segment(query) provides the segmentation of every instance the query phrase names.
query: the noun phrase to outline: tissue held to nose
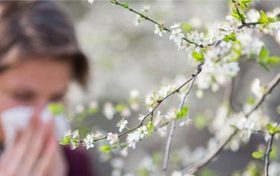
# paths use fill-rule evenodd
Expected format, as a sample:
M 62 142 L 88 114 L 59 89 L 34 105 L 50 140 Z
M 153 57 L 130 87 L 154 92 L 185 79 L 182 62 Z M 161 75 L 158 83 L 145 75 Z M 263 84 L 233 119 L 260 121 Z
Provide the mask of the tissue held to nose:
M 34 110 L 33 109 L 32 107 L 20 106 L 21 107 L 17 107 L 10 109 L 9 109 L 1 113 L 0 118 L 2 126 L 4 131 L 5 137 L 5 146 L 11 146 L 13 143 L 15 139 L 17 132 L 23 129 L 28 126 Z M 63 116 L 63 115 L 56 116 L 54 117 L 47 107 L 42 111 L 42 112 L 40 117 L 42 121 L 42 122 L 46 122 L 50 120 L 52 118 L 54 118 L 55 124 L 55 132 L 57 139 L 63 137 L 64 133 L 69 129 L 69 125 L 67 121 Z

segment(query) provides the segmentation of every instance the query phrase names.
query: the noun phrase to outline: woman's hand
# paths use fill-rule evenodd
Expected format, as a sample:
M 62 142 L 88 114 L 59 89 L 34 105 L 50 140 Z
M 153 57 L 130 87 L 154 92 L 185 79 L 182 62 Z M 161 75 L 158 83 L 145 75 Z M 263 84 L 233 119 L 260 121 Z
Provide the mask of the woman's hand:
M 53 169 L 57 162 L 62 159 L 62 155 L 57 155 L 59 151 L 59 147 L 57 146 L 56 141 L 54 134 L 54 124 L 53 119 L 46 123 L 42 123 L 38 115 L 34 115 L 31 120 L 30 124 L 23 131 L 19 132 L 15 141 L 13 145 L 9 148 L 5 149 L 0 159 L 0 175 L 11 176 L 43 176 L 56 175 L 63 176 L 59 174 L 55 174 Z M 56 171 L 57 172 L 62 174 L 63 167 Z M 62 167 L 63 165 L 63 161 L 61 161 L 62 162 Z

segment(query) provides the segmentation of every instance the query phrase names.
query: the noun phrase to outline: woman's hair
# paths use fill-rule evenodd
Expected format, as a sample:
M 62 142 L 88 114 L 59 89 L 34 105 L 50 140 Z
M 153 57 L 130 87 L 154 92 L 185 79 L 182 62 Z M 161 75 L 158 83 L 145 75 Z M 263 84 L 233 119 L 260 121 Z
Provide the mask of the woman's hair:
M 25 60 L 29 56 L 34 56 L 40 58 L 52 58 L 58 60 L 62 60 L 71 63 L 72 69 L 73 79 L 85 87 L 88 78 L 89 66 L 88 60 L 79 48 L 73 25 L 69 20 L 64 12 L 55 2 L 49 1 L 31 0 L 33 1 L 4 1 L 0 2 L 0 70 L 4 70 L 15 64 Z

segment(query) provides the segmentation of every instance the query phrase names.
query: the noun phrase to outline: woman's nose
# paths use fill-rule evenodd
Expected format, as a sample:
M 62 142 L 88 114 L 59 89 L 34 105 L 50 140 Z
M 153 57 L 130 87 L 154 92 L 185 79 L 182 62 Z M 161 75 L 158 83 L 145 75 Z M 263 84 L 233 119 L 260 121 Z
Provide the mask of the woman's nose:
M 34 112 L 33 115 L 36 116 L 40 116 L 46 106 L 47 106 L 48 102 L 46 101 L 43 101 L 36 103 L 33 108 L 34 108 Z

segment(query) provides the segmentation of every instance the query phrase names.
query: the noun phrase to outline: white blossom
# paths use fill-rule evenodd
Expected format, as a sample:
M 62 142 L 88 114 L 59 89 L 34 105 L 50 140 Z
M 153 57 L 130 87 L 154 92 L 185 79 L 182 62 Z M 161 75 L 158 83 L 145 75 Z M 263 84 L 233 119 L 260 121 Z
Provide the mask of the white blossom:
M 131 113 L 130 109 L 126 107 L 126 108 L 123 109 L 120 113 L 122 117 L 128 117 L 132 114 Z
M 261 49 L 264 45 L 264 43 L 258 38 L 254 36 L 253 35 L 252 31 L 248 31 L 248 30 L 245 32 L 243 32 L 238 35 L 237 34 L 237 38 L 240 42 L 242 46 L 242 54 L 247 55 L 249 57 L 253 55 L 254 55 L 258 56 L 261 50 Z
M 99 131 L 94 131 L 96 132 L 92 132 L 93 137 L 96 138 L 102 137 L 104 135 Z
M 265 92 L 265 89 L 262 85 L 261 87 L 261 83 L 259 79 L 257 77 L 253 82 L 251 86 L 251 90 L 253 93 L 257 98 L 261 98 Z
M 93 4 L 95 0 L 89 0 L 87 1 L 91 4 Z
M 160 89 L 158 92 L 158 97 L 161 101 L 163 99 L 169 94 L 177 88 L 171 85 L 168 85 L 170 86 L 166 86 L 161 88 Z
M 259 20 L 260 16 L 259 10 L 258 12 L 256 9 L 251 9 L 247 12 L 247 16 L 246 14 L 248 20 L 251 22 L 257 22 Z
M 121 132 L 127 127 L 128 121 L 124 119 L 123 119 L 117 123 L 117 127 L 119 128 L 119 132 Z
M 114 107 L 113 107 L 112 103 L 108 102 L 106 103 L 105 104 L 103 109 L 103 113 L 107 119 L 111 120 L 113 117 L 115 113 Z
M 165 116 L 166 119 L 168 120 L 172 120 L 176 119 L 176 112 L 177 112 L 176 108 L 173 108 L 169 110 Z
M 110 142 L 108 143 L 112 145 L 118 143 L 119 141 L 119 139 L 118 134 L 112 133 L 111 132 L 107 134 L 107 140 Z
M 184 36 L 183 32 L 182 34 L 182 29 L 180 28 L 181 24 L 180 23 L 176 23 L 178 24 L 175 24 L 171 26 L 170 25 L 171 31 L 171 35 L 169 37 L 170 40 L 173 40 L 178 48 L 178 50 L 182 49 L 182 43 Z
M 148 134 L 147 127 L 146 126 L 142 126 L 137 129 L 138 133 L 139 131 L 139 138 L 142 139 Z
M 172 176 L 183 176 L 182 172 L 178 171 L 173 171 L 171 175 Z
M 99 108 L 98 107 L 98 103 L 96 101 L 92 101 L 89 103 L 89 107 L 93 109 Z
M 167 127 L 165 126 L 163 127 L 157 129 L 157 130 L 159 134 L 160 137 L 165 137 L 167 134 Z
M 120 155 L 124 157 L 128 156 L 128 147 L 123 148 L 120 152 Z
M 140 93 L 139 92 L 138 90 L 131 90 L 130 93 L 130 98 L 135 99 L 139 98 Z
M 82 113 L 85 109 L 83 105 L 79 105 L 77 106 L 76 107 L 76 112 L 78 113 Z
M 80 143 L 80 137 L 79 132 L 78 130 L 74 130 L 73 132 L 70 130 L 68 130 L 64 135 L 63 139 L 71 140 L 70 141 L 70 143 L 69 143 L 72 150 L 76 149 L 79 145 Z
M 128 134 L 127 139 L 128 146 L 134 149 L 136 147 L 136 143 L 140 140 L 144 138 L 148 133 L 147 128 L 146 126 L 142 126 L 140 127 L 135 131 L 131 133 Z
M 146 115 L 140 114 L 138 117 L 139 122 L 140 121 L 144 120 L 145 116 Z
M 207 58 L 206 57 L 204 65 L 202 67 L 202 72 L 198 75 L 196 85 L 197 85 L 199 89 L 207 89 L 211 87 L 213 91 L 217 91 L 220 86 L 221 85 L 225 85 L 229 82 L 230 78 L 236 76 L 240 69 L 239 66 L 240 65 L 236 62 L 223 62 L 225 61 L 216 62 Z
M 128 147 L 130 147 L 134 149 L 136 146 L 136 144 L 140 139 L 138 131 L 133 132 L 128 134 L 127 139 Z
M 269 167 L 269 174 L 272 176 L 278 176 L 280 172 L 280 163 L 274 162 L 272 162 Z
M 90 134 L 86 134 L 88 135 L 84 138 L 83 143 L 87 150 L 88 149 L 95 147 L 94 146 L 93 142 L 94 144 L 94 134 L 92 133 L 88 133 Z
M 187 118 L 187 119 L 184 120 L 179 123 L 179 126 L 184 127 L 182 126 L 187 126 L 187 127 L 193 122 L 192 119 Z
M 134 24 L 137 26 L 143 21 L 146 19 L 141 16 L 137 14 L 136 15 L 136 19 Z M 149 10 L 151 6 L 149 5 L 145 5 L 140 11 L 142 14 L 143 12 L 143 15 L 147 14 L 147 13 Z
M 117 167 L 117 169 L 121 169 L 125 167 L 124 166 L 125 164 L 123 159 L 119 158 L 116 158 L 112 159 L 111 163 L 110 163 L 112 167 L 116 169 Z
M 150 94 L 146 97 L 145 102 L 147 106 L 152 108 L 156 106 L 158 103 L 159 98 L 157 94 L 155 92 Z
M 159 110 L 153 118 L 154 119 L 153 123 L 156 127 L 159 123 L 160 125 L 160 123 L 163 119 L 163 117 L 160 111 Z
M 161 38 L 163 34 L 163 33 L 167 32 L 161 27 L 159 25 L 155 24 L 155 28 L 154 33 L 160 36 Z

